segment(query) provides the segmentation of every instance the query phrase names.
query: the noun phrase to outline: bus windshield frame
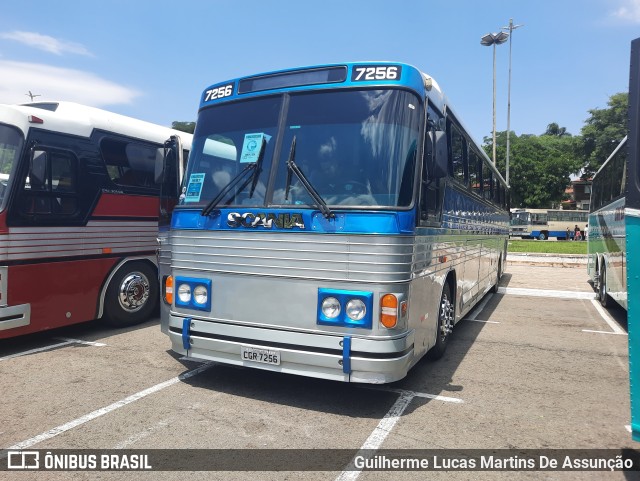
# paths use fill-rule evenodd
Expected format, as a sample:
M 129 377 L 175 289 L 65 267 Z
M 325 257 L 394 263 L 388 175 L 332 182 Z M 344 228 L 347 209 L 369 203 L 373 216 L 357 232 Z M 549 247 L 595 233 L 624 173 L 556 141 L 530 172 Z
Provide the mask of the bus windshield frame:
M 178 208 L 203 208 L 233 182 L 233 188 L 215 205 L 219 207 L 317 207 L 319 203 L 304 185 L 299 177 L 291 175 L 287 165 L 292 159 L 323 201 L 332 208 L 384 209 L 405 210 L 413 206 L 417 154 L 421 148 L 423 117 L 423 102 L 415 92 L 401 88 L 364 88 L 297 92 L 254 97 L 207 107 L 200 111 Z M 251 169 L 245 168 L 252 163 L 257 164 Z
M 7 204 L 8 194 L 11 187 L 11 184 L 22 154 L 24 142 L 24 137 L 18 128 L 5 124 L 0 124 L 0 212 L 4 211 Z

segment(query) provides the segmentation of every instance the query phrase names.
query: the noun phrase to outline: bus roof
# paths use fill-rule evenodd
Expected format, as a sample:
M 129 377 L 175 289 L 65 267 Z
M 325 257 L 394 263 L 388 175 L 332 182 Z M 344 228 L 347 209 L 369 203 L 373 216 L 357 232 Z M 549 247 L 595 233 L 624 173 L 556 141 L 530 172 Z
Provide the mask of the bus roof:
M 179 135 L 184 142 L 191 142 L 191 134 L 137 119 L 100 109 L 71 102 L 61 101 L 57 102 L 39 102 L 17 105 L 0 104 L 0 122 L 10 124 L 19 128 L 25 136 L 29 128 L 35 127 L 45 130 L 59 131 L 83 137 L 89 137 L 94 129 L 103 130 L 154 142 L 163 142 L 171 135 Z
M 314 89 L 359 87 L 396 86 L 409 88 L 423 95 L 427 90 L 430 98 L 439 109 L 443 110 L 446 103 L 444 96 L 437 82 L 412 65 L 399 62 L 363 61 L 338 64 L 329 64 L 285 69 L 232 79 L 214 84 L 205 89 L 201 98 L 200 109 L 219 102 L 286 91 L 301 91 Z M 227 95 L 219 96 L 206 95 L 212 90 L 232 85 L 232 89 Z
M 282 92 L 361 87 L 365 88 L 378 87 L 401 87 L 408 88 L 416 92 L 422 97 L 428 97 L 435 107 L 445 115 L 450 111 L 470 137 L 468 130 L 452 108 L 438 83 L 429 75 L 410 64 L 390 61 L 363 61 L 337 64 L 328 64 L 293 68 L 267 72 L 228 80 L 211 85 L 202 92 L 199 110 L 219 103 Z M 487 160 L 492 170 L 504 183 L 504 179 L 484 151 L 480 149 L 479 153 Z M 482 144 L 471 138 L 476 145 Z

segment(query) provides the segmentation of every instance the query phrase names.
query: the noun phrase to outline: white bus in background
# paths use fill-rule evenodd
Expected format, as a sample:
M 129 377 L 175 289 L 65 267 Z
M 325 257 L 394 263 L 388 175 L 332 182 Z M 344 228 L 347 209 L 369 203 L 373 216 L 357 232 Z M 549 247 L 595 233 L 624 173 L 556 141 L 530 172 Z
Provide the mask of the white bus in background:
M 589 214 L 587 210 L 536 209 L 535 209 L 511 209 L 510 232 L 510 237 L 532 238 L 542 240 L 552 237 L 562 240 L 573 240 L 575 235 L 575 226 L 579 227 L 581 234 L 581 238 L 584 239 L 585 228 L 587 225 Z

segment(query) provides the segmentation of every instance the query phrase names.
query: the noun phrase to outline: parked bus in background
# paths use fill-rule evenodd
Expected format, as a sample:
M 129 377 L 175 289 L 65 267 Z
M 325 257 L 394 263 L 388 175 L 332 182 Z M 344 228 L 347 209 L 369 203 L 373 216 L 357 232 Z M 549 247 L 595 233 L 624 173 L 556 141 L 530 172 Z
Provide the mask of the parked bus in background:
M 236 79 L 210 86 L 202 95 L 191 154 L 180 193 L 173 184 L 162 187 L 180 198 L 172 216 L 170 243 L 171 273 L 163 278 L 162 295 L 166 304 L 161 323 L 174 351 L 192 358 L 341 381 L 383 383 L 400 380 L 423 355 L 442 356 L 454 326 L 499 280 L 505 264 L 508 235 L 508 189 L 500 174 L 463 126 L 435 81 L 412 66 L 399 63 L 362 63 L 295 69 Z
M 625 180 L 626 192 L 624 211 L 626 242 L 627 290 L 627 311 L 629 355 L 631 417 L 631 425 L 632 437 L 635 441 L 640 441 L 640 251 L 638 247 L 640 243 L 640 37 L 631 43 L 630 80 L 629 89 L 629 127 L 627 141 L 628 160 L 626 164 L 627 171 Z
M 171 129 L 97 109 L 66 102 L 41 102 L 22 105 L 0 105 L 0 338 L 12 337 L 104 317 L 110 323 L 117 326 L 127 326 L 146 320 L 156 307 L 159 296 L 156 262 L 156 239 L 158 235 L 159 187 L 155 182 L 155 159 L 163 157 L 165 140 L 172 136 L 181 136 L 187 149 L 192 135 L 177 132 Z
M 595 175 L 592 182 L 592 190 L 589 219 L 588 256 L 588 272 L 601 303 L 605 307 L 611 298 L 626 309 L 627 305 L 627 281 L 625 219 L 625 190 L 627 174 L 627 137 L 625 137 Z
M 537 209 L 517 209 L 511 209 L 510 231 L 510 235 L 515 237 L 530 238 L 545 240 L 551 237 L 563 240 L 573 240 L 575 237 L 575 226 L 579 226 L 581 238 L 584 239 L 584 233 L 588 218 L 588 211 L 584 210 Z

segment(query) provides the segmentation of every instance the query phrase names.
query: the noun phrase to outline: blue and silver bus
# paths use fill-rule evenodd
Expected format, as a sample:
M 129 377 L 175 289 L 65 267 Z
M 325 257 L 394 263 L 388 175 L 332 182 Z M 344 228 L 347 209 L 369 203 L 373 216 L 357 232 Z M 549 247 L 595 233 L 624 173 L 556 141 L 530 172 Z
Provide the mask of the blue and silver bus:
M 245 77 L 211 85 L 202 94 L 192 148 L 182 184 L 178 189 L 173 175 L 163 194 L 178 196 L 166 243 L 160 248 L 167 266 L 161 276 L 164 305 L 160 322 L 175 352 L 192 358 L 347 382 L 384 383 L 400 380 L 428 352 L 433 359 L 442 356 L 455 326 L 490 289 L 496 287 L 505 265 L 509 227 L 508 190 L 505 181 L 480 147 L 473 141 L 433 78 L 406 64 L 366 62 L 299 68 Z M 163 168 L 176 172 L 170 161 Z

